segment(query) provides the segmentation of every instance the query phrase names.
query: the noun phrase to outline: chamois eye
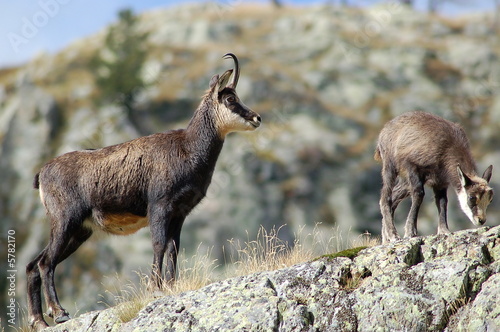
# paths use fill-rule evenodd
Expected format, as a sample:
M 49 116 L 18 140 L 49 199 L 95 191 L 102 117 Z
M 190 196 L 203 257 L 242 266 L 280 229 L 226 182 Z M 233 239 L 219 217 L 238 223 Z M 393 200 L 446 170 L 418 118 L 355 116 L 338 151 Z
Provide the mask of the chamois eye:
M 470 195 L 469 198 L 469 202 L 474 205 L 476 204 L 477 200 L 476 196 Z
M 230 96 L 228 97 L 227 97 L 226 101 L 229 103 L 234 103 L 236 100 L 234 96 Z

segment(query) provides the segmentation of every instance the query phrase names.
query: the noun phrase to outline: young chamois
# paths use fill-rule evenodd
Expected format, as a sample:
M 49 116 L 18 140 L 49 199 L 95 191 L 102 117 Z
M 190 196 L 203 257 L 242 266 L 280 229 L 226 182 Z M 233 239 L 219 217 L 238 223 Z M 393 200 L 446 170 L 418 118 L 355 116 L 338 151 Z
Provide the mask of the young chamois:
M 238 61 L 234 54 L 228 53 L 224 57 L 233 59 L 235 64 L 233 81 L 227 85 L 234 70 L 228 70 L 220 76 L 216 75 L 210 81 L 209 89 L 196 110 L 186 129 L 175 130 L 138 138 L 124 143 L 95 150 L 74 151 L 55 158 L 44 165 L 34 180 L 34 187 L 39 189 L 41 200 L 51 221 L 50 242 L 33 261 L 26 266 L 29 316 L 31 326 L 37 330 L 48 326 L 42 315 L 41 284 L 49 314 L 57 324 L 70 319 L 69 314 L 59 303 L 54 282 L 54 271 L 57 265 L 69 256 L 96 231 L 117 235 L 129 235 L 146 226 L 150 227 L 154 255 L 151 278 L 159 289 L 165 281 L 174 281 L 181 228 L 186 217 L 205 195 L 213 174 L 215 165 L 227 134 L 231 132 L 255 130 L 261 123 L 260 116 L 242 103 L 235 92 L 240 72 Z M 162 268 L 166 252 L 166 273 L 162 278 Z
M 430 186 L 434 192 L 436 205 L 439 213 L 438 234 L 449 233 L 447 222 L 447 188 L 451 185 L 456 191 L 461 208 L 474 225 L 483 225 L 486 220 L 486 210 L 493 197 L 493 191 L 488 185 L 492 172 L 492 166 L 488 166 L 481 179 L 476 173 L 476 167 L 470 151 L 468 139 L 463 129 L 458 125 L 432 114 L 418 111 L 406 113 L 395 118 L 386 124 L 379 135 L 375 156 L 376 160 L 382 161 L 382 174 L 383 186 L 381 191 L 380 206 L 382 217 L 382 239 L 384 243 L 400 239 L 394 224 L 394 212 L 401 201 L 411 195 L 411 208 L 406 221 L 405 230 L 405 237 L 413 237 L 417 235 L 417 217 L 424 195 L 424 184 Z

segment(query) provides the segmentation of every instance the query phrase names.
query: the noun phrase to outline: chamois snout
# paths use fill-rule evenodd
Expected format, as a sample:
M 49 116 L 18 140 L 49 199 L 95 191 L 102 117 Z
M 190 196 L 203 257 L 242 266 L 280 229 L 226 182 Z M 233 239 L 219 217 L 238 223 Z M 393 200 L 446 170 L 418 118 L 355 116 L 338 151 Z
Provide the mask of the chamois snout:
M 241 102 L 234 90 L 235 89 L 227 88 L 223 92 L 221 107 L 216 113 L 217 122 L 221 132 L 225 135 L 230 132 L 239 131 L 252 131 L 258 128 L 261 124 L 261 119 L 260 115 L 252 110 Z
M 255 112 L 242 103 L 240 102 L 239 104 L 235 105 L 235 107 L 231 109 L 232 111 L 233 112 L 237 114 L 245 120 L 250 126 L 249 130 L 253 130 L 259 127 L 261 123 L 261 119 L 260 115 Z
M 260 115 L 256 114 L 252 119 L 253 120 L 248 120 L 250 123 L 254 128 L 258 128 L 259 127 L 261 123 L 261 119 Z

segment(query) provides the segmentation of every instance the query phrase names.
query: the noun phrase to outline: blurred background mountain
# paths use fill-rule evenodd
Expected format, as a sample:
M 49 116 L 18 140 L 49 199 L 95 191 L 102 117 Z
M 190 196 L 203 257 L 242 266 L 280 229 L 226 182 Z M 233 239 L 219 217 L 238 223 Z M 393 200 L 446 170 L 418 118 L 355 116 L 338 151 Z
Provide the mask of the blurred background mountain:
M 25 283 L 24 266 L 47 244 L 49 225 L 36 191 L 32 189 L 33 177 L 42 165 L 53 157 L 73 150 L 106 146 L 156 132 L 185 127 L 212 77 L 233 66 L 232 62 L 220 58 L 228 51 L 238 55 L 243 70 L 237 92 L 245 104 L 261 114 L 264 124 L 257 132 L 231 134 L 227 139 L 206 198 L 187 219 L 181 237 L 181 245 L 189 259 L 196 251 L 211 249 L 211 256 L 222 266 L 227 260 L 224 248 L 230 239 L 254 240 L 260 226 L 269 229 L 282 227 L 278 235 L 291 242 L 300 230 L 307 235 L 316 226 L 326 238 L 334 236 L 347 241 L 363 233 L 380 234 L 379 191 L 381 186 L 380 167 L 372 158 L 378 132 L 386 121 L 408 110 L 422 109 L 461 123 L 469 135 L 480 173 L 490 164 L 500 165 L 500 66 L 499 59 L 500 45 L 494 11 L 452 18 L 415 10 L 395 0 L 364 8 L 349 7 L 335 2 L 311 6 L 293 6 L 228 2 L 188 4 L 145 12 L 137 16 L 130 10 L 120 11 L 117 21 L 102 31 L 75 42 L 56 54 L 40 54 L 25 64 L 0 69 L 0 209 L 3 253 L 9 229 L 15 231 L 17 280 L 16 291 L 20 305 L 25 307 Z M 138 279 L 134 271 L 149 272 L 152 256 L 149 229 L 144 229 L 129 237 L 94 237 L 57 269 L 58 286 L 63 305 L 72 313 L 105 307 L 109 300 L 105 290 L 115 283 L 115 275 L 122 280 Z M 419 232 L 424 235 L 435 233 L 437 216 L 431 192 L 427 193 L 419 221 Z M 451 230 L 473 227 L 457 206 L 455 194 L 450 190 L 449 224 Z M 0 293 L 4 307 L 7 285 L 5 258 L 0 263 Z M 500 215 L 498 199 L 494 200 L 489 209 L 487 225 L 497 225 Z M 397 212 L 398 228 L 402 229 L 408 206 L 403 204 Z M 498 171 L 495 167 L 491 186 L 497 187 Z

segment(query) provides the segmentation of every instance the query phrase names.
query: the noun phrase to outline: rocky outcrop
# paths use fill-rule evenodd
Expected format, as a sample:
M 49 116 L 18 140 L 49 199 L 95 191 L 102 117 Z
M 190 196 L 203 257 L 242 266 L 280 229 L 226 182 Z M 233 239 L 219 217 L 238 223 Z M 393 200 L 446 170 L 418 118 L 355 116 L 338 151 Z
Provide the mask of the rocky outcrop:
M 148 304 L 131 321 L 124 323 L 119 320 L 116 307 L 105 310 L 88 313 L 51 329 L 50 331 L 294 331 L 497 331 L 500 327 L 500 226 L 461 231 L 452 234 L 408 239 L 389 244 L 363 249 L 353 257 L 324 256 L 316 260 L 275 271 L 264 272 L 217 282 L 195 291 L 159 298 Z

